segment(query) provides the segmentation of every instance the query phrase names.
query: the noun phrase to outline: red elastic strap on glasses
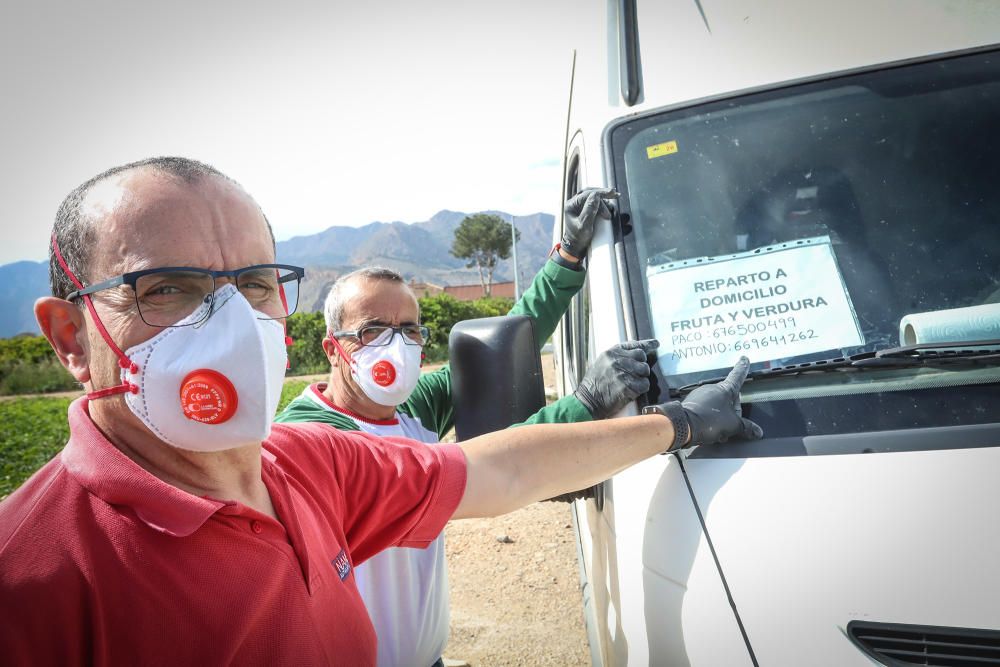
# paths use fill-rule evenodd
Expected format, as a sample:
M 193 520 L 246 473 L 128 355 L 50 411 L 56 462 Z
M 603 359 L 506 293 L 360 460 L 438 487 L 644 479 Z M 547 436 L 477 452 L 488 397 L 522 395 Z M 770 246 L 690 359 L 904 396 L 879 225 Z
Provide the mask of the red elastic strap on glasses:
M 131 374 L 136 374 L 139 370 L 138 365 L 129 359 L 114 342 L 106 330 L 95 308 L 89 295 L 83 295 L 82 298 L 91 314 L 99 333 L 119 359 L 119 366 L 123 369 L 128 369 Z M 138 393 L 139 387 L 124 379 L 122 384 L 114 387 L 93 392 L 87 394 L 88 398 L 99 398 L 119 393 Z M 67 276 L 80 291 L 85 287 L 69 268 L 59 249 L 54 231 L 51 238 L 54 254 L 61 268 Z

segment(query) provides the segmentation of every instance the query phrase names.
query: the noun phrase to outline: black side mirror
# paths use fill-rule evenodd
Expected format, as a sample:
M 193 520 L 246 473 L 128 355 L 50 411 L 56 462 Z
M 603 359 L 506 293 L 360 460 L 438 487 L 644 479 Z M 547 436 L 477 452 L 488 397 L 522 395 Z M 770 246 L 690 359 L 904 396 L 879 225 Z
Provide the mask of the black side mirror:
M 532 320 L 528 316 L 517 315 L 466 320 L 455 324 L 449 336 L 449 358 L 451 367 L 456 436 L 461 442 L 486 433 L 500 430 L 523 421 L 546 405 L 539 350 L 535 337 Z

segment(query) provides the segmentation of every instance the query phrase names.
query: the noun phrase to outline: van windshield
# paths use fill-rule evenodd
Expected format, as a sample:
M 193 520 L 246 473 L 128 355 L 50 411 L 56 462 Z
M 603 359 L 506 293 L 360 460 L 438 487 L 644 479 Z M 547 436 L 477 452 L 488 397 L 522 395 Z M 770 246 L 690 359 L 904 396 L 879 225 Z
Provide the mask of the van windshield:
M 672 388 L 719 375 L 745 353 L 759 370 L 913 344 L 1000 339 L 1000 53 L 990 52 L 840 77 L 629 119 L 609 129 L 615 184 L 623 193 L 622 211 L 628 214 L 626 249 L 640 332 L 660 339 L 660 371 Z M 889 368 L 871 372 L 789 376 L 746 388 L 747 401 L 872 391 L 872 382 L 887 390 L 997 382 L 1000 368 L 971 366 L 960 368 Z

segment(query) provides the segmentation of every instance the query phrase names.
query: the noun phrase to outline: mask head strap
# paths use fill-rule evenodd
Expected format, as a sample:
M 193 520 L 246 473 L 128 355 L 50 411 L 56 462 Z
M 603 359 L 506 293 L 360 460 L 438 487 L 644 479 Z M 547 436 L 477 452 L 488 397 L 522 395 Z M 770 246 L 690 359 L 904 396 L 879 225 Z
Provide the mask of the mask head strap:
M 119 359 L 119 366 L 123 369 L 128 369 L 131 374 L 136 374 L 139 370 L 139 366 L 130 360 L 111 338 L 98 315 L 89 294 L 82 297 L 91 315 L 97 328 L 102 337 Z M 133 384 L 126 379 L 118 386 L 88 393 L 87 397 L 93 399 L 126 392 L 137 393 L 139 389 L 138 385 Z M 51 240 L 54 256 L 65 274 L 79 290 L 83 290 L 85 287 L 69 268 L 59 249 L 55 233 L 53 232 Z
M 341 345 L 338 340 L 334 337 L 332 332 L 330 332 L 327 337 L 334 345 L 338 351 L 340 355 L 348 364 L 352 366 L 356 365 L 356 363 L 346 352 Z
M 284 288 L 284 284 L 280 282 L 280 273 L 276 268 L 275 272 L 278 279 L 279 279 L 278 286 L 280 300 L 287 317 L 288 313 L 287 297 Z
M 291 347 L 295 341 L 287 334 L 287 320 L 288 312 L 287 299 L 283 284 L 279 280 L 278 285 L 279 296 L 283 307 L 286 313 L 286 317 L 282 320 L 282 324 L 285 335 L 284 340 L 286 347 Z M 286 360 L 286 370 L 290 369 L 291 365 L 289 355 Z M 275 272 L 277 278 L 280 278 L 280 274 L 276 268 Z

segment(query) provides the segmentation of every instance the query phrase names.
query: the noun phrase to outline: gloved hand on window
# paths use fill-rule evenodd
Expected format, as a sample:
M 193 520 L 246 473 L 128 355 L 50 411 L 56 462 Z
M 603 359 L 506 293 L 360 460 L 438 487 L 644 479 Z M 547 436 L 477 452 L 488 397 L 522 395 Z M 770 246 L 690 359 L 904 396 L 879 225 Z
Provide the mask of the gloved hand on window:
M 724 442 L 731 438 L 753 440 L 763 438 L 761 426 L 741 416 L 740 391 L 748 373 L 750 363 L 749 358 L 742 356 L 724 381 L 697 387 L 681 402 L 674 401 L 644 408 L 642 413 L 659 413 L 670 418 L 674 425 L 675 439 L 667 451 L 691 446 Z
M 660 343 L 654 339 L 630 341 L 613 346 L 599 355 L 587 371 L 585 376 L 579 384 L 574 394 L 584 405 L 595 419 L 607 418 L 619 411 L 627 404 L 648 391 L 650 386 L 650 368 L 646 358 L 656 350 Z
M 581 191 L 566 202 L 563 231 L 560 243 L 561 249 L 571 256 L 581 259 L 586 255 L 592 240 L 597 219 L 611 220 L 611 210 L 605 201 L 617 198 L 619 193 L 609 188 L 589 188 Z

